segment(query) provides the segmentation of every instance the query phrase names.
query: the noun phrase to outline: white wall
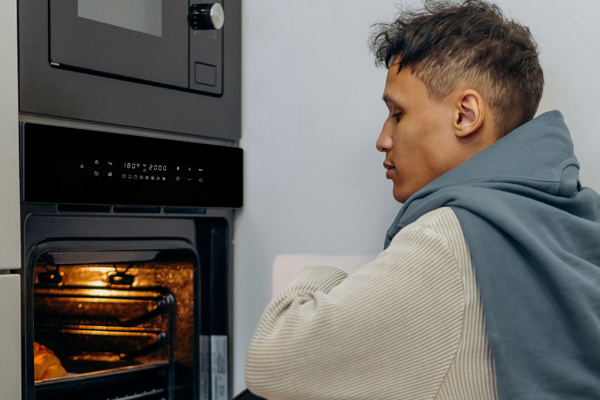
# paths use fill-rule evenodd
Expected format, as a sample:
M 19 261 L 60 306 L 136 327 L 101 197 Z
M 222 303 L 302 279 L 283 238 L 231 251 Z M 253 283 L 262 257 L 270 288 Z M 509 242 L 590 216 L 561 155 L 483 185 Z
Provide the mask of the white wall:
M 381 250 L 385 232 L 399 208 L 391 196 L 391 183 L 385 180 L 382 155 L 375 150 L 375 142 L 387 111 L 381 99 L 386 71 L 375 68 L 366 44 L 371 24 L 396 12 L 392 0 L 315 0 L 289 1 L 252 0 L 243 2 L 243 135 L 241 146 L 245 149 L 246 167 L 245 207 L 237 219 L 235 262 L 235 391 L 244 388 L 243 375 L 245 355 L 254 329 L 271 296 L 271 273 L 277 255 L 318 254 L 329 256 L 374 256 Z M 599 106 L 600 73 L 596 72 L 600 61 L 600 25 L 595 20 L 600 13 L 600 2 L 580 0 L 501 0 L 497 3 L 510 15 L 530 27 L 541 48 L 541 59 L 547 82 L 540 112 L 557 109 L 562 111 L 571 130 L 582 169 L 582 183 L 600 191 L 600 163 L 596 155 L 600 145 L 600 138 L 594 117 Z

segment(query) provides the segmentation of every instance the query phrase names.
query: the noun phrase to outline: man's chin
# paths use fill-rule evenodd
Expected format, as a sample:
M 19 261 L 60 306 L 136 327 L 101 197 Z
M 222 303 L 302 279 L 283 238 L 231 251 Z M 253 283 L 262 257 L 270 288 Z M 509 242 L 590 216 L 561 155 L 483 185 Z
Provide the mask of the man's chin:
M 410 196 L 403 192 L 394 188 L 393 192 L 393 196 L 396 201 L 403 204 Z

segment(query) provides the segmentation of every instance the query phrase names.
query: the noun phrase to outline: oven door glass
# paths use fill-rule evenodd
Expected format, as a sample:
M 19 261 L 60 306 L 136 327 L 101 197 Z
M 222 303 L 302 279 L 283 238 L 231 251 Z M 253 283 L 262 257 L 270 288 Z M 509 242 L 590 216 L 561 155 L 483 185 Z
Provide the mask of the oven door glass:
M 33 272 L 33 364 L 36 400 L 115 399 L 157 400 L 161 399 L 186 400 L 194 398 L 194 377 L 202 374 L 194 368 L 202 358 L 195 343 L 199 326 L 195 316 L 201 312 L 197 301 L 196 262 L 190 253 L 147 251 L 143 252 L 46 252 L 36 262 Z M 120 261 L 107 264 L 76 264 L 77 260 L 105 259 L 116 256 Z M 139 262 L 126 261 L 141 255 L 141 259 L 153 259 Z
M 50 0 L 50 62 L 55 66 L 80 69 L 92 72 L 183 88 L 189 88 L 189 70 L 188 49 L 189 45 L 188 0 Z

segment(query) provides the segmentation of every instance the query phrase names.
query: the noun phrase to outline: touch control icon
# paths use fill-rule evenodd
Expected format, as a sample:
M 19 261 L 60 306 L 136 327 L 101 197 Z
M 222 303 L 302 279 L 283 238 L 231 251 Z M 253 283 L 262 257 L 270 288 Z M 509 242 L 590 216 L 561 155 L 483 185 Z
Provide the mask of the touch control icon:
M 94 175 L 97 176 L 99 176 L 99 171 L 94 171 Z
M 180 177 L 178 176 L 174 179 L 176 179 L 176 181 L 180 181 Z
M 113 173 L 112 172 L 108 172 L 108 177 L 112 177 Z

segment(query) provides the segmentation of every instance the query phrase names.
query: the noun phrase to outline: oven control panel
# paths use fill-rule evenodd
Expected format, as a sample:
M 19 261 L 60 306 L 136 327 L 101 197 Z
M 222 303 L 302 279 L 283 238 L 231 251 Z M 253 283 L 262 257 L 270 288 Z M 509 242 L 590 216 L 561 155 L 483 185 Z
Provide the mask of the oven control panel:
M 34 202 L 79 204 L 135 205 L 238 208 L 242 206 L 243 196 L 243 151 L 239 148 L 134 136 L 35 124 L 22 123 L 23 181 L 24 202 Z

